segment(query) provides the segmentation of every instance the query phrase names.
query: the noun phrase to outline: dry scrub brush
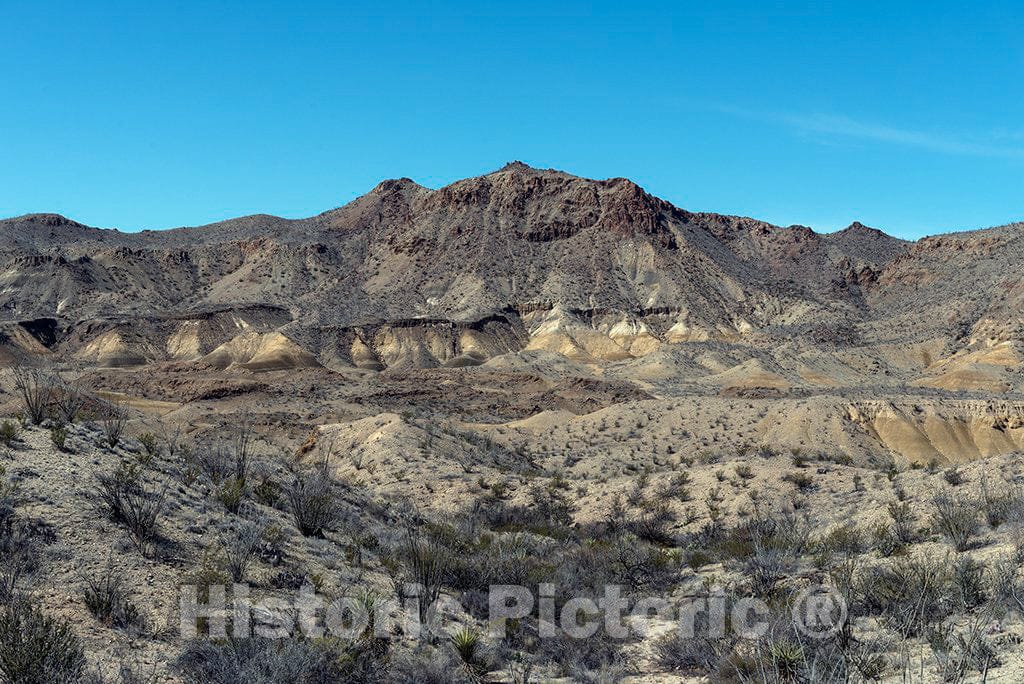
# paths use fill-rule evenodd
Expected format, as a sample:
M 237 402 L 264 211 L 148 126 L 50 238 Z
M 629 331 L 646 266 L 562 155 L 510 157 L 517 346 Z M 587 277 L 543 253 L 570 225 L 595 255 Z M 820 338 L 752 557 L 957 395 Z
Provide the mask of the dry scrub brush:
M 164 508 L 166 488 L 159 490 L 147 487 L 137 466 L 122 464 L 113 473 L 101 473 L 96 476 L 97 483 L 96 494 L 102 508 L 113 521 L 122 525 L 128 533 L 129 537 L 140 553 L 147 557 L 152 550 L 152 546 L 158 537 L 158 524 Z

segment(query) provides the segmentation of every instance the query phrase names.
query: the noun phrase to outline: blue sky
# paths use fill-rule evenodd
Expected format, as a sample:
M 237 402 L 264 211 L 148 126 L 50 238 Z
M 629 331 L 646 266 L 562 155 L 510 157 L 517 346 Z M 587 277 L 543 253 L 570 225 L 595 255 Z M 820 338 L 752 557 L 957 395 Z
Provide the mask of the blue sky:
M 593 177 L 625 176 L 683 208 L 753 216 L 784 225 L 799 223 L 827 232 L 856 219 L 905 238 L 1024 219 L 1024 8 L 1021 3 L 786 2 L 643 3 L 601 2 L 434 3 L 94 2 L 0 2 L 0 216 L 53 210 L 92 225 L 132 230 L 199 224 L 250 213 L 308 216 L 352 200 L 385 178 L 408 176 L 430 188 L 492 170 L 513 159 Z

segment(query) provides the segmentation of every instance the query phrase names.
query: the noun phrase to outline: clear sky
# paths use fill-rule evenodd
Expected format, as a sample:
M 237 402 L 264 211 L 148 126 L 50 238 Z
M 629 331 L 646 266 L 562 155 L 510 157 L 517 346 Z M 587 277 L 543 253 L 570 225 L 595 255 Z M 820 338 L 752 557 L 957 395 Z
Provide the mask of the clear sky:
M 514 159 L 597 178 L 625 176 L 683 208 L 753 216 L 784 225 L 799 223 L 827 232 L 857 220 L 906 237 L 1024 220 L 1024 2 L 663 2 L 337 2 L 23 2 L 0 0 L 0 217 L 53 210 L 92 225 L 130 230 L 200 224 L 253 212 L 303 217 L 349 202 L 385 178 L 406 176 L 431 187 L 493 170 Z

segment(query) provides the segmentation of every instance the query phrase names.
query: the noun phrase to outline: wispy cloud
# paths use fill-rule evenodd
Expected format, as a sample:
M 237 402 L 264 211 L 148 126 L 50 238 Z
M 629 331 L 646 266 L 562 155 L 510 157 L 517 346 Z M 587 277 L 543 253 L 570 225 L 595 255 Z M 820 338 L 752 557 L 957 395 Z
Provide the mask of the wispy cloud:
M 736 116 L 784 126 L 800 133 L 817 135 L 832 138 L 853 138 L 918 148 L 945 154 L 1024 159 L 1024 148 L 1019 145 L 1024 138 L 1024 132 L 1001 131 L 982 141 L 962 139 L 929 131 L 916 130 L 860 121 L 841 115 L 756 112 L 728 106 L 715 106 L 718 111 Z

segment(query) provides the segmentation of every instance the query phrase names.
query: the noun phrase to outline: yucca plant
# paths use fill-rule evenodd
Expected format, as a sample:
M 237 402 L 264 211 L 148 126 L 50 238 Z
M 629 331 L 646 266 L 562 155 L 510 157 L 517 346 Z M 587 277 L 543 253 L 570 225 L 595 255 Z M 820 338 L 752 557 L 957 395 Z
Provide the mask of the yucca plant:
M 481 641 L 479 633 L 468 628 L 463 628 L 451 636 L 451 642 L 467 670 L 476 678 L 485 674 L 488 668 L 481 656 Z
M 801 646 L 787 640 L 772 643 L 768 650 L 776 673 L 780 682 L 794 682 L 798 680 L 800 668 L 804 659 L 804 655 Z

